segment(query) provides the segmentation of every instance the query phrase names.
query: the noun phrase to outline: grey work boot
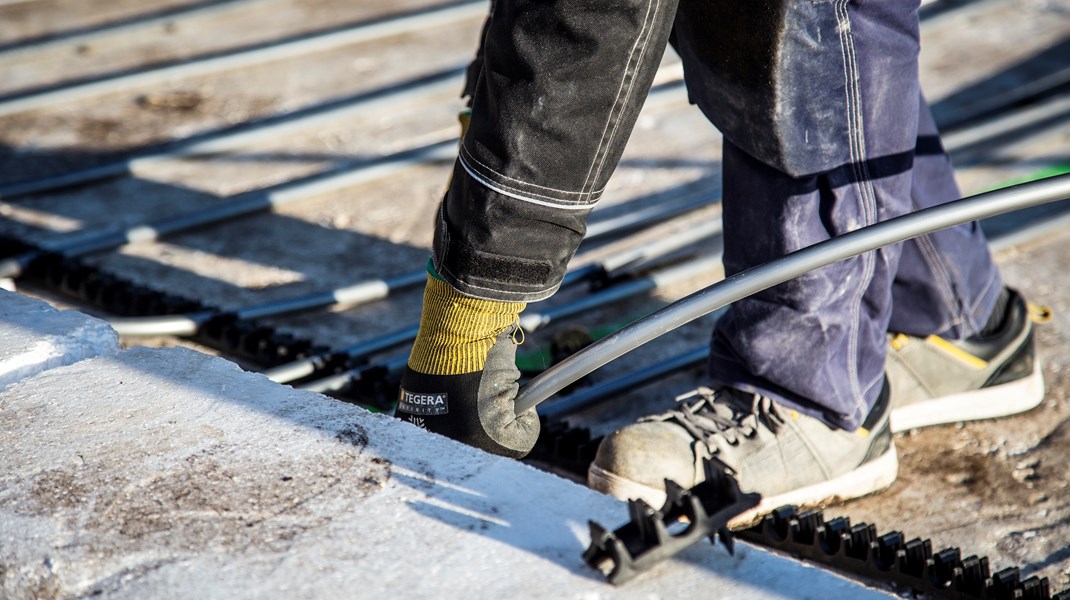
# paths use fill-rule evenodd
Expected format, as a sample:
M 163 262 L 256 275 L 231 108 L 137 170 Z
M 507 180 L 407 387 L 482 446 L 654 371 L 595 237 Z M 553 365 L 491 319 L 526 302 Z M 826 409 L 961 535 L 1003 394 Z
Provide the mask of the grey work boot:
M 959 341 L 951 341 L 935 336 L 922 338 L 890 333 L 886 373 L 892 392 L 892 428 L 895 432 L 941 424 L 1006 416 L 1029 410 L 1037 406 L 1044 399 L 1044 385 L 1040 363 L 1036 356 L 1030 308 L 1020 294 L 1008 289 L 1010 295 L 1002 315 L 1002 324 L 988 335 L 980 335 Z
M 709 457 L 736 477 L 744 491 L 760 493 L 764 498 L 758 506 L 733 520 L 732 525 L 741 525 L 784 504 L 807 506 L 823 505 L 865 495 L 887 487 L 896 479 L 898 462 L 890 431 L 888 385 L 861 428 L 853 433 L 830 427 L 819 420 L 781 406 L 767 398 L 730 389 L 714 391 L 704 387 L 684 397 L 672 411 L 638 421 L 608 436 L 602 443 L 588 473 L 588 484 L 594 489 L 623 499 L 641 498 L 653 506 L 660 506 L 665 500 L 664 479 L 669 479 L 687 488 L 705 479 L 703 459 Z

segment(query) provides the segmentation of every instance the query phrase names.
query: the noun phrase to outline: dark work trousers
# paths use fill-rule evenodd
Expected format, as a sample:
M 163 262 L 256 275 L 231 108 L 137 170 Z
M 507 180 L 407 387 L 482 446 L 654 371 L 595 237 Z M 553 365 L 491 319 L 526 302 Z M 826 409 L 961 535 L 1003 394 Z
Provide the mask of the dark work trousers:
M 724 135 L 723 208 L 726 273 L 731 274 L 863 226 L 959 197 L 950 165 L 918 86 L 918 0 L 678 0 L 593 0 L 497 0 L 469 84 L 474 112 L 437 225 L 432 259 L 437 271 L 461 293 L 498 300 L 535 301 L 553 294 L 584 233 L 586 216 L 599 198 L 621 154 L 670 36 L 682 59 L 690 97 Z M 841 261 L 736 303 L 716 326 L 711 343 L 710 383 L 761 393 L 839 428 L 854 429 L 862 422 L 880 390 L 888 330 L 917 335 L 969 336 L 983 325 L 1003 285 L 979 228 L 973 223 Z

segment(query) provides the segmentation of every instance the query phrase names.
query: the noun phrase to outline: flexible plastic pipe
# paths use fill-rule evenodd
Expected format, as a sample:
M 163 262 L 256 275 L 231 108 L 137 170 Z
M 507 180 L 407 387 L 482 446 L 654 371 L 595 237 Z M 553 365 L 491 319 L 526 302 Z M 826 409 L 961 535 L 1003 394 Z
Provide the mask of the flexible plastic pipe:
M 1061 175 L 963 199 L 877 223 L 792 253 L 779 259 L 744 271 L 686 297 L 591 345 L 539 375 L 520 390 L 515 405 L 517 414 L 525 412 L 590 372 L 655 338 L 731 303 L 826 265 L 888 245 L 953 226 L 1028 207 L 1070 198 L 1070 175 Z

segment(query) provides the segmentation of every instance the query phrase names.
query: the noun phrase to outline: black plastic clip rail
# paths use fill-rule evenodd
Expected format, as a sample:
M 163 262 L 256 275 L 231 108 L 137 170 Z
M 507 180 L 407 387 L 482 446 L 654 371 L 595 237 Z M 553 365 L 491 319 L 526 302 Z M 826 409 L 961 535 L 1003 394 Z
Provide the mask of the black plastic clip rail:
M 177 294 L 155 290 L 89 264 L 81 258 L 44 253 L 27 270 L 27 277 L 36 283 L 56 292 L 77 298 L 107 313 L 123 316 L 167 315 L 216 310 L 200 302 Z M 326 351 L 325 347 L 255 321 L 239 319 L 229 314 L 222 314 L 207 323 L 192 339 L 232 356 L 270 367 L 309 355 Z M 32 247 L 10 237 L 0 236 L 0 258 Z
M 933 554 L 931 540 L 914 538 L 908 541 L 902 533 L 895 531 L 878 536 L 875 525 L 863 523 L 852 525 L 849 519 L 841 517 L 826 521 L 821 511 L 798 512 L 795 507 L 787 506 L 778 509 L 765 517 L 752 528 L 736 532 L 739 537 L 756 544 L 772 548 L 864 578 L 893 584 L 901 590 L 911 590 L 935 597 L 959 600 L 1070 600 L 1070 590 L 1051 595 L 1047 578 L 1030 577 L 1022 581 L 1018 567 L 1011 567 L 990 575 L 988 558 L 973 556 L 963 558 L 959 548 L 949 548 Z
M 646 501 L 635 499 L 628 502 L 631 521 L 611 532 L 595 522 L 590 521 L 591 544 L 583 555 L 584 560 L 589 566 L 601 570 L 612 584 L 621 584 L 706 537 L 714 544 L 718 538 L 731 555 L 735 546 L 728 525 L 730 519 L 758 504 L 760 495 L 742 492 L 734 478 L 716 469 L 711 469 L 707 462 L 707 479 L 688 490 L 666 479 L 667 499 L 661 510 L 654 510 Z
M 603 436 L 592 437 L 589 429 L 574 427 L 563 421 L 549 421 L 542 417 L 540 433 L 534 447 L 525 460 L 551 466 L 559 471 L 563 471 L 579 478 L 585 478 L 589 467 L 593 461 Z

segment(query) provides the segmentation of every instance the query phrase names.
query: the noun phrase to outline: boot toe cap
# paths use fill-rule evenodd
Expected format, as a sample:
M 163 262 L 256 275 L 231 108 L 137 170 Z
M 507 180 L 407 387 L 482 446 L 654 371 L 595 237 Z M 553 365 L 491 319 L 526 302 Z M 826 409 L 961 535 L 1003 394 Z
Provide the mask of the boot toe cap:
M 600 446 L 592 465 L 592 471 L 598 471 L 606 478 L 613 479 L 610 488 L 600 490 L 619 497 L 642 497 L 642 494 L 627 492 L 628 483 L 639 486 L 664 491 L 664 479 L 670 479 L 684 487 L 692 487 L 696 482 L 696 461 L 693 438 L 680 427 L 665 422 L 645 422 L 628 426 L 607 436 Z

